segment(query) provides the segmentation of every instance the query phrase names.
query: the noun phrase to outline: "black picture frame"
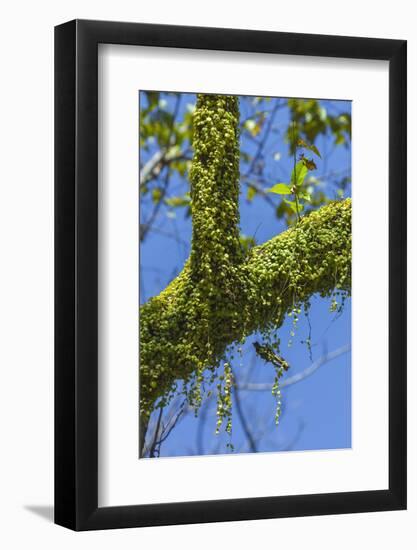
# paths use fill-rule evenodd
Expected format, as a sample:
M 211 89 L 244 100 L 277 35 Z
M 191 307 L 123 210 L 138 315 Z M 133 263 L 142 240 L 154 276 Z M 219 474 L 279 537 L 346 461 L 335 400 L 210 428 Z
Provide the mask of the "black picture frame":
M 98 21 L 75 20 L 55 27 L 55 523 L 76 530 L 86 530 L 269 518 L 395 510 L 406 509 L 406 112 L 406 41 L 227 29 L 187 27 Z M 389 489 L 385 490 L 238 499 L 111 507 L 98 507 L 98 288 L 98 44 L 117 44 L 232 51 L 381 60 L 389 62 Z

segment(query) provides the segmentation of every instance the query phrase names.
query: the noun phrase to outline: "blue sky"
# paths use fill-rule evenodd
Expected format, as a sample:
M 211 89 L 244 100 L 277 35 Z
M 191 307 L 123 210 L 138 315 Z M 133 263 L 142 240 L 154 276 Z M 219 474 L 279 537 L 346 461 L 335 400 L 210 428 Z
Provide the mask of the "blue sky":
M 239 411 L 234 397 L 232 438 L 222 431 L 215 436 L 216 414 L 216 401 L 213 397 L 208 400 L 196 419 L 191 411 L 183 415 L 161 447 L 161 456 L 182 456 L 186 455 L 228 453 L 227 443 L 231 441 L 236 452 L 250 452 L 255 447 L 258 452 L 275 452 L 343 448 L 351 447 L 351 357 L 350 353 L 351 327 L 351 306 L 349 298 L 340 317 L 330 312 L 330 300 L 314 296 L 308 320 L 301 314 L 293 345 L 288 347 L 292 320 L 288 319 L 279 330 L 281 341 L 281 353 L 291 366 L 281 381 L 292 378 L 335 351 L 335 357 L 321 365 L 313 374 L 282 388 L 283 411 L 278 427 L 274 422 L 276 402 L 271 393 L 275 370 L 254 353 L 253 342 L 261 339 L 256 335 L 249 337 L 243 348 L 242 356 L 233 367 L 237 384 L 241 387 L 238 394 Z M 185 209 L 160 208 L 153 226 L 140 246 L 140 295 L 141 303 L 158 294 L 181 269 L 190 251 L 191 219 L 185 216 Z M 271 184 L 288 180 L 293 164 L 283 135 L 291 117 L 285 99 L 275 98 L 264 107 L 271 110 L 277 101 L 281 103 L 264 148 L 264 177 Z M 254 237 L 259 245 L 287 228 L 285 221 L 277 219 L 274 209 L 283 197 L 269 194 L 274 204 L 257 195 L 250 203 L 246 198 L 247 188 L 242 184 L 240 201 L 241 231 L 245 235 Z M 315 142 L 322 155 L 314 174 L 318 179 L 326 175 L 350 175 L 350 146 L 341 145 L 335 146 L 333 137 L 320 135 Z M 328 113 L 337 114 L 351 111 L 350 102 L 323 100 L 319 102 Z M 170 194 L 175 197 L 186 190 L 187 181 L 176 175 L 170 181 Z M 148 220 L 153 206 L 148 197 L 144 197 L 140 206 L 141 224 Z M 195 103 L 195 94 L 183 94 L 178 113 L 179 117 Z M 330 184 L 328 176 L 322 180 L 323 189 L 329 197 L 336 198 L 337 186 Z M 241 148 L 252 154 L 257 150 L 255 140 L 242 137 Z M 155 143 L 147 152 L 141 151 L 141 166 L 158 149 Z M 248 116 L 249 98 L 241 98 L 241 120 Z M 304 342 L 309 333 L 311 324 L 312 358 Z M 165 106 L 168 110 L 172 104 L 172 96 L 162 95 Z M 241 174 L 245 173 L 248 167 L 242 161 Z M 175 404 L 167 414 L 175 413 Z M 349 185 L 344 196 L 351 194 Z M 147 99 L 142 95 L 142 108 Z

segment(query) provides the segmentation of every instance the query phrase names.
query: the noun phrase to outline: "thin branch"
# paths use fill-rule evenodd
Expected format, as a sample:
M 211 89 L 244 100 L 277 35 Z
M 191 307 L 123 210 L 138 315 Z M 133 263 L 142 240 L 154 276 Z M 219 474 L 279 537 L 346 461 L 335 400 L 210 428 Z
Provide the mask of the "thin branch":
M 142 242 L 151 228 L 155 220 L 160 208 L 163 203 L 163 200 L 166 194 L 170 179 L 171 175 L 171 171 L 167 167 L 166 174 L 160 196 L 158 201 L 155 205 L 152 213 L 148 221 L 144 224 L 140 224 L 140 241 Z
M 262 187 L 262 186 L 256 183 L 253 179 L 248 176 L 242 176 L 242 180 L 243 182 L 247 187 L 255 189 L 256 192 L 263 197 L 268 204 L 274 208 L 274 210 L 275 210 L 277 206 L 276 204 L 272 199 L 265 191 Z
M 169 232 L 164 230 L 157 227 L 153 227 L 152 230 L 155 233 L 157 233 L 165 237 L 172 239 L 178 243 L 180 245 L 186 249 L 189 246 L 187 242 L 178 235 Z
M 205 425 L 207 417 L 208 409 L 208 403 L 210 402 L 210 398 L 207 398 L 203 404 L 200 410 L 199 419 L 199 424 L 196 435 L 196 439 L 197 453 L 199 455 L 204 455 L 203 437 Z
M 281 106 L 281 105 L 277 100 L 266 125 L 265 130 L 263 136 L 258 145 L 257 150 L 245 174 L 246 177 L 251 173 L 262 155 L 262 152 L 268 138 L 272 125 L 274 119 L 278 110 Z
M 160 452 L 160 450 L 161 444 L 166 440 L 172 431 L 173 429 L 177 424 L 181 416 L 183 415 L 186 402 L 186 400 L 184 400 L 180 407 L 180 408 L 177 414 L 172 418 L 171 418 L 163 429 L 161 433 L 161 437 L 157 443 Z M 171 424 L 170 426 L 168 425 Z
M 163 412 L 163 408 L 162 406 L 159 410 L 158 418 L 157 423 L 155 429 L 153 440 L 149 450 L 149 455 L 152 459 L 155 455 L 155 450 L 156 446 L 161 422 Z
M 312 261 L 320 264 L 323 258 L 328 258 L 330 253 L 340 263 L 340 269 L 345 269 L 346 277 L 340 284 L 341 290 L 347 292 L 350 285 L 350 238 L 351 200 L 347 199 L 323 207 L 303 219 L 301 224 L 278 235 L 263 245 L 254 247 L 239 268 L 247 281 L 250 299 L 241 299 L 241 306 L 247 307 L 247 317 L 237 317 L 233 332 L 216 334 L 219 353 L 243 334 L 246 336 L 259 330 L 268 322 L 273 322 L 277 329 L 281 326 L 285 313 L 293 308 L 294 295 L 287 291 L 283 296 L 279 289 L 291 274 L 291 270 L 282 270 L 283 260 L 286 250 L 291 249 L 294 258 L 303 259 L 301 266 L 310 266 Z M 162 299 L 156 298 L 140 307 L 141 327 L 148 327 L 141 334 L 147 334 L 156 344 L 148 354 L 144 354 L 145 346 L 141 345 L 141 356 L 142 366 L 152 364 L 152 355 L 161 343 L 162 348 L 167 337 L 172 338 L 171 360 L 183 366 L 181 372 L 175 372 L 175 378 L 185 380 L 192 372 L 195 363 L 185 361 L 184 346 L 179 344 L 179 339 L 195 344 L 194 338 L 200 327 L 189 320 L 189 310 L 181 310 L 180 314 L 174 318 L 172 314 L 177 304 L 184 299 L 183 290 L 188 288 L 186 284 L 193 276 L 190 265 L 185 265 L 184 269 L 164 291 Z M 297 300 L 302 301 L 319 292 L 330 295 L 334 287 L 333 281 L 334 269 L 333 262 L 328 262 L 326 269 L 322 270 L 318 278 L 316 272 L 306 268 L 299 273 L 305 284 L 298 289 Z M 149 372 L 142 368 L 141 375 L 141 405 L 145 408 L 149 407 L 170 388 L 174 379 L 174 373 L 167 369 L 160 372 L 152 371 L 153 380 L 157 381 L 157 386 L 153 387 L 146 383 L 149 379 Z M 298 234 L 305 234 L 317 244 L 314 249 L 306 249 Z M 280 317 L 276 318 L 277 297 L 280 297 Z M 268 271 L 258 270 L 261 265 L 269 265 Z M 266 297 L 269 302 L 269 307 L 262 306 Z M 206 349 L 198 350 L 203 358 Z M 232 297 L 235 288 L 230 288 Z M 187 296 L 187 300 L 192 300 L 192 296 Z
M 165 148 L 167 149 L 157 151 L 148 161 L 140 172 L 140 190 L 144 189 L 150 182 L 158 177 L 166 166 L 167 167 L 174 162 L 186 160 L 185 161 L 192 160 L 188 153 L 192 150 L 189 148 L 176 155 L 170 155 L 170 147 Z M 171 144 L 171 146 L 175 144 Z
M 351 348 L 349 344 L 348 344 L 337 349 L 322 356 L 301 372 L 280 382 L 280 388 L 288 387 L 302 381 L 310 376 L 323 365 L 340 356 L 349 352 Z M 246 383 L 238 386 L 239 389 L 243 391 L 271 391 L 271 383 Z
M 143 226 L 143 230 L 140 233 L 140 241 L 142 242 L 151 228 L 154 221 L 162 204 L 167 191 L 171 175 L 171 169 L 167 165 L 166 173 L 161 194 L 157 203 L 156 203 L 152 213 L 149 219 L 145 224 L 141 225 L 141 229 Z M 171 142 L 174 135 L 174 130 L 175 122 L 178 113 L 181 100 L 181 93 L 177 97 L 173 113 L 172 122 L 170 129 L 170 133 L 167 142 L 168 146 L 172 145 Z
M 257 452 L 257 447 L 255 441 L 248 424 L 242 409 L 240 397 L 239 392 L 239 388 L 234 384 L 234 402 L 236 407 L 236 411 L 238 415 L 241 425 L 247 439 L 251 452 Z

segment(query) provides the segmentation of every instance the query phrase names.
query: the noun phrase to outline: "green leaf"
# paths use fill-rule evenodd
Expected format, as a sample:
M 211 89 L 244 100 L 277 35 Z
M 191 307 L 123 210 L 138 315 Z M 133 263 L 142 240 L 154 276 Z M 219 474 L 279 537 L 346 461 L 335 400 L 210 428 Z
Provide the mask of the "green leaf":
M 320 107 L 319 112 L 319 117 L 321 121 L 325 121 L 327 116 L 327 111 L 324 107 Z
M 241 246 L 246 253 L 252 248 L 256 245 L 256 240 L 252 237 L 241 234 L 239 238 Z
M 252 186 L 249 186 L 247 192 L 246 199 L 250 202 L 252 201 L 255 196 L 256 196 L 257 192 L 256 188 Z
M 177 196 L 169 198 L 166 198 L 164 202 L 169 206 L 174 207 L 181 207 L 188 206 L 190 203 L 190 197 L 186 195 L 182 196 Z
M 320 158 L 321 158 L 321 155 L 319 151 L 315 145 L 311 145 L 309 148 L 309 150 L 310 150 L 314 153 Z
M 309 202 L 311 201 L 311 196 L 308 192 L 304 191 L 299 191 L 298 193 L 298 197 Z
M 306 157 L 302 156 L 301 160 L 310 172 L 311 171 L 317 169 L 317 167 L 313 159 L 310 159 Z
M 252 119 L 248 119 L 250 120 L 245 121 L 244 125 L 245 129 L 249 131 L 253 137 L 256 137 L 259 133 L 261 131 L 261 127 L 259 123 Z
M 161 189 L 156 187 L 152 191 L 152 200 L 154 204 L 156 204 L 160 202 L 162 195 L 162 191 Z
M 338 134 L 335 140 L 335 144 L 338 145 L 345 143 L 345 138 L 343 134 Z
M 291 189 L 287 184 L 283 183 L 277 183 L 272 187 L 266 190 L 267 192 L 272 193 L 285 195 L 292 194 Z
M 308 172 L 308 168 L 305 165 L 303 161 L 299 161 L 296 165 L 291 174 L 291 186 L 295 184 L 298 187 L 302 185 L 306 176 Z
M 255 128 L 256 124 L 254 120 L 250 119 L 249 119 L 244 122 L 244 127 L 250 132 L 252 132 Z
M 306 148 L 310 147 L 309 146 L 302 138 L 299 138 L 297 141 L 297 147 Z
M 310 145 L 302 139 L 300 137 L 297 142 L 297 146 L 311 151 L 316 154 L 319 158 L 321 158 L 321 154 L 320 153 L 316 146 L 313 144 Z
M 170 160 L 179 156 L 181 152 L 181 149 L 179 145 L 177 144 L 171 147 L 170 147 L 165 156 L 166 160 Z
M 297 203 L 294 201 L 290 201 L 286 199 L 283 199 L 286 204 L 288 204 L 294 213 L 297 213 Z M 300 204 L 298 206 L 298 212 L 300 212 L 303 210 L 304 206 Z

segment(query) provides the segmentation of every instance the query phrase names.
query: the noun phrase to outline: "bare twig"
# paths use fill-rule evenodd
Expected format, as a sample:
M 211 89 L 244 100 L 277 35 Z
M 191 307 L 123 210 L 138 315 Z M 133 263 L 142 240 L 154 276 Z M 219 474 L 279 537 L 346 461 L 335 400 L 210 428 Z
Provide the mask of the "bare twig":
M 245 175 L 246 176 L 242 176 L 242 181 L 247 187 L 255 189 L 256 193 L 263 197 L 269 205 L 276 209 L 276 205 L 272 199 L 266 192 L 262 187 L 262 186 L 255 182 L 253 178 L 250 177 Z
M 323 365 L 336 358 L 349 352 L 350 350 L 350 345 L 348 344 L 337 349 L 322 356 L 301 372 L 283 380 L 280 383 L 280 387 L 283 388 L 297 383 L 305 379 L 310 376 Z M 239 389 L 243 391 L 271 391 L 271 383 L 246 383 L 238 386 Z
M 166 169 L 166 173 L 161 192 L 159 199 L 155 205 L 152 213 L 149 219 L 141 228 L 143 227 L 143 229 L 140 233 L 140 241 L 143 241 L 152 226 L 155 219 L 162 204 L 167 191 L 171 175 L 171 171 L 167 165 Z M 176 120 L 181 100 L 181 94 L 179 94 L 176 99 L 175 105 L 172 118 L 172 123 L 170 129 L 170 133 L 167 142 L 168 148 L 173 145 L 172 140 L 174 133 L 175 120 Z
M 185 399 L 180 406 L 179 410 L 176 415 L 171 418 L 163 428 L 161 433 L 161 437 L 157 443 L 160 452 L 161 444 L 166 440 L 176 425 L 177 425 L 180 418 L 183 414 L 186 403 Z
M 167 167 L 174 162 L 186 160 L 191 160 L 191 156 L 189 155 L 190 149 L 175 155 L 169 154 L 173 143 L 171 143 L 166 149 L 158 150 L 148 161 L 140 172 L 140 190 L 144 189 L 151 181 L 159 176 L 165 167 Z
M 263 150 L 269 135 L 275 117 L 277 112 L 281 106 L 280 102 L 277 100 L 272 111 L 265 128 L 264 134 L 263 134 L 262 138 L 258 144 L 257 150 L 245 174 L 246 177 L 251 173 L 262 155 Z
M 241 403 L 239 392 L 239 389 L 235 384 L 234 389 L 234 395 L 235 399 L 234 402 L 236 407 L 236 411 L 238 415 L 242 428 L 244 432 L 250 448 L 251 452 L 257 452 L 257 448 L 255 440 L 252 434 L 242 408 Z
M 154 434 L 153 440 L 150 447 L 149 451 L 149 455 L 152 459 L 155 455 L 155 451 L 158 438 L 159 431 L 163 412 L 163 408 L 162 406 L 159 410 L 158 418 L 155 429 Z

